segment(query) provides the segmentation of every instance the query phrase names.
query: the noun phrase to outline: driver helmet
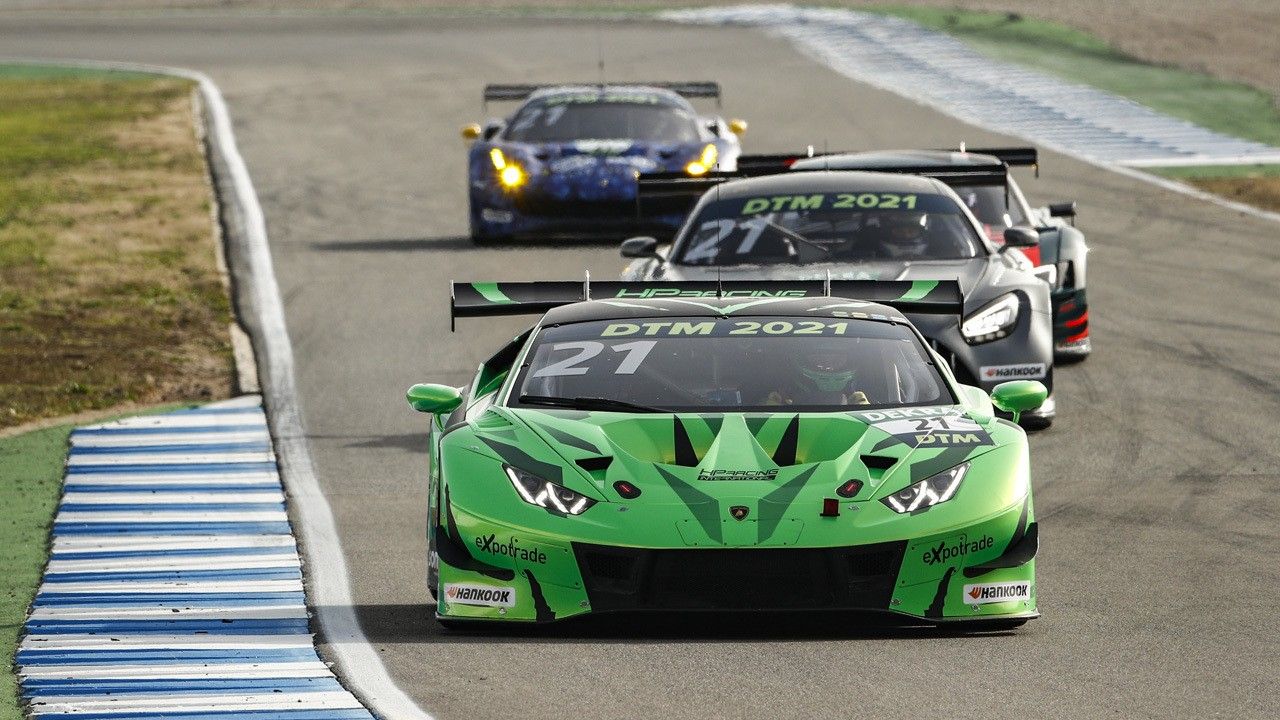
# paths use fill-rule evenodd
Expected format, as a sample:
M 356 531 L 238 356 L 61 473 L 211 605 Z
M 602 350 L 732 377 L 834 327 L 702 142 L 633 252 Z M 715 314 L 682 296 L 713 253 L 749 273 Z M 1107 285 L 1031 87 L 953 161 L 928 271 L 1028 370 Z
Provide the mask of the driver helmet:
M 854 371 L 849 347 L 847 343 L 820 343 L 812 344 L 806 343 L 807 347 L 803 348 L 796 357 L 797 368 L 800 374 L 817 390 L 823 392 L 839 392 L 845 389 L 854 378 Z
M 917 258 L 923 256 L 928 245 L 926 234 L 928 227 L 928 215 L 921 212 L 889 212 L 880 214 L 879 223 L 882 230 L 881 242 L 890 258 Z

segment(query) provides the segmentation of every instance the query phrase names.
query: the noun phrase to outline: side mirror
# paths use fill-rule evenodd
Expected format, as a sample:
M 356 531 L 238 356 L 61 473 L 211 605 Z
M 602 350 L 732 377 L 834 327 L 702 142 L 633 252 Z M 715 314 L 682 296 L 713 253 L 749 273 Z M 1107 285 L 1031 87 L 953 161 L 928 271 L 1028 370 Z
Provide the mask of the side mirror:
M 748 128 L 748 124 L 747 121 L 740 119 L 731 119 L 729 122 L 729 128 L 735 135 L 742 135 L 746 133 Z
M 406 398 L 412 408 L 416 411 L 438 415 L 450 413 L 462 403 L 462 397 L 458 388 L 437 384 L 416 384 L 407 391 Z
M 1004 230 L 1003 235 L 1004 243 L 1004 247 L 1031 247 L 1036 246 L 1039 242 L 1039 233 L 1033 228 L 1026 226 L 1014 226 Z
M 487 141 L 493 138 L 503 129 L 504 125 L 503 121 L 496 119 L 490 119 L 484 126 L 481 132 L 481 138 Z
M 1050 217 L 1065 217 L 1074 218 L 1077 214 L 1077 205 L 1075 201 L 1064 202 L 1049 204 L 1048 210 Z
M 460 131 L 461 136 L 464 140 L 469 142 L 478 139 L 482 133 L 482 129 L 480 125 L 475 123 L 470 123 L 462 127 Z
M 1021 413 L 1039 408 L 1047 400 L 1048 390 L 1040 381 L 1019 380 L 1002 383 L 994 388 L 991 393 L 992 402 L 996 408 L 1012 414 L 1014 422 L 1017 422 Z
M 656 252 L 658 245 L 658 241 L 656 238 L 644 236 L 630 238 L 626 240 L 621 244 L 620 253 L 622 257 L 631 258 L 654 258 L 661 259 L 661 256 Z

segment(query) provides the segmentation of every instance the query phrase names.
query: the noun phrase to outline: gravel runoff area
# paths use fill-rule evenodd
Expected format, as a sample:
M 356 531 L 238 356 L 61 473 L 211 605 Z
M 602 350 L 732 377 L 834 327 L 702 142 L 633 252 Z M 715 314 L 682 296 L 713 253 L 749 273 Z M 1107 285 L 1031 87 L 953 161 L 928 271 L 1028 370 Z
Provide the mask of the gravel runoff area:
M 1060 22 L 1092 33 L 1124 52 L 1142 60 L 1205 72 L 1217 77 L 1249 83 L 1280 98 L 1280 43 L 1275 42 L 1275 31 L 1280 25 L 1280 3 L 1273 0 L 1121 0 L 902 0 L 862 2 L 856 1 L 814 3 L 847 7 L 916 6 L 1009 12 Z M 564 9 L 589 8 L 618 10 L 617 4 L 576 0 L 532 0 L 520 3 L 500 0 L 251 0 L 0 0 L 0 12 L 13 11 L 179 8 L 249 8 L 262 10 L 333 9 L 387 10 L 539 8 Z M 639 5 L 646 8 L 726 4 L 717 2 L 647 0 Z

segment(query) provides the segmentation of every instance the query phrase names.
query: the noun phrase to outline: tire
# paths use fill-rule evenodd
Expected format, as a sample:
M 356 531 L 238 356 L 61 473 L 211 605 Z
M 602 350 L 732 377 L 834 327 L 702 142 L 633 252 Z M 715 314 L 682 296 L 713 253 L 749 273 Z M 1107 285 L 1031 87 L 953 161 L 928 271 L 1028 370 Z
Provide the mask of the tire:
M 1025 414 L 1019 418 L 1019 425 L 1029 431 L 1041 431 L 1047 429 L 1052 425 L 1054 418 L 1052 417 L 1029 415 Z

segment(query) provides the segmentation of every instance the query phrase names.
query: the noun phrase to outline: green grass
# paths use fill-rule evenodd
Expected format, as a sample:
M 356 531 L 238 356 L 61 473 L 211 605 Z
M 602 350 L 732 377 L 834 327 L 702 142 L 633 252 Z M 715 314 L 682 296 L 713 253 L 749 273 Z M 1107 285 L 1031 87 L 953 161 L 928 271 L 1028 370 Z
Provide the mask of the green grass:
M 227 331 L 232 309 L 217 269 L 206 168 L 192 126 L 189 81 L 151 75 L 20 65 L 0 65 L 0 428 L 131 402 L 141 404 L 223 397 L 231 390 L 233 363 Z
M 1090 85 L 1134 100 L 1151 108 L 1225 134 L 1280 146 L 1280 111 L 1270 95 L 1248 85 L 1220 80 L 1198 72 L 1150 64 L 1126 55 L 1093 35 L 1056 23 L 1023 17 L 1017 14 L 896 6 L 875 6 L 874 11 L 910 19 L 925 26 L 958 37 L 990 57 L 1031 67 L 1073 82 Z
M 5 668 L 0 671 L 0 720 L 17 720 L 22 717 L 18 703 L 16 677 L 9 669 L 28 608 L 39 582 L 47 556 L 50 526 L 61 493 L 63 468 L 71 425 L 31 432 L 0 440 L 0 507 L 5 508 L 0 518 L 0 653 Z

